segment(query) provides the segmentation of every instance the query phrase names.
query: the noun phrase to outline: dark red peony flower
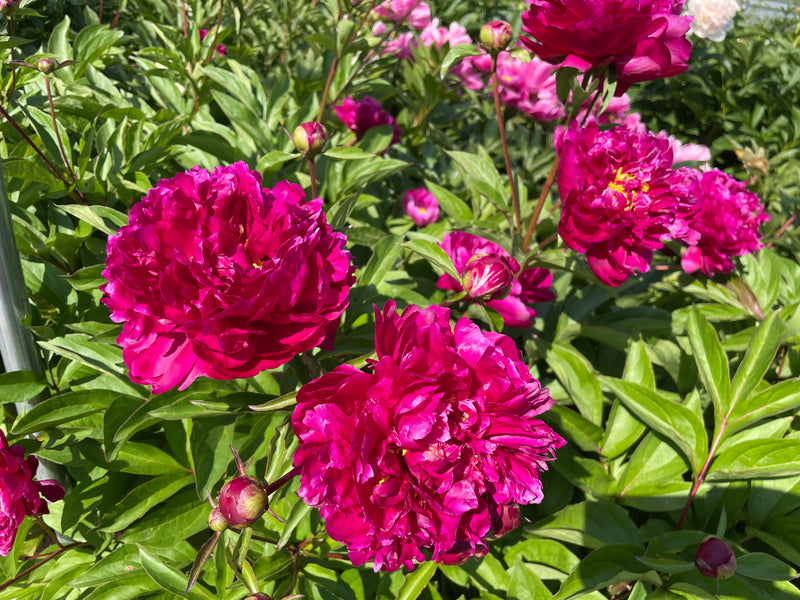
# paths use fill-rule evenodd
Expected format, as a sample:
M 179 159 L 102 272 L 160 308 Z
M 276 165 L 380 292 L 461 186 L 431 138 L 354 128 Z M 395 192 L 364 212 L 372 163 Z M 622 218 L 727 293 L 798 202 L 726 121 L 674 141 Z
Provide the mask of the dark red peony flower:
M 552 284 L 552 274 L 545 268 L 531 268 L 520 271 L 520 266 L 502 247 L 488 240 L 466 232 L 448 232 L 444 236 L 441 246 L 450 257 L 456 269 L 463 278 L 468 263 L 476 256 L 495 256 L 505 260 L 512 272 L 513 278 L 508 294 L 501 299 L 489 300 L 486 305 L 497 311 L 503 318 L 506 326 L 517 328 L 530 327 L 537 313 L 528 304 L 553 300 L 555 295 L 550 288 Z M 462 283 L 447 274 L 443 274 L 438 281 L 438 288 L 463 291 Z
M 617 127 L 601 132 L 594 121 L 582 128 L 574 122 L 569 129 L 560 128 L 556 134 L 556 150 L 560 160 L 558 182 L 562 205 L 559 233 L 569 247 L 587 255 L 590 268 L 603 283 L 613 286 L 621 285 L 634 271 L 644 272 L 648 270 L 654 252 L 668 239 L 693 239 L 693 231 L 687 222 L 698 209 L 691 180 L 685 169 L 674 170 L 672 153 L 668 139 L 648 133 L 643 127 Z
M 684 0 L 529 0 L 529 10 L 522 14 L 523 30 L 531 36 L 522 40 L 532 51 L 546 61 L 576 68 L 584 72 L 597 67 L 615 66 L 618 83 L 617 93 L 622 94 L 632 83 L 677 75 L 688 68 L 687 61 L 691 51 L 691 44 L 686 37 L 692 18 L 680 15 Z
M 320 199 L 307 200 L 301 186 L 281 181 L 271 190 L 260 187 L 261 177 L 242 162 L 219 167 L 210 173 L 198 167 L 162 181 L 131 209 L 129 224 L 109 239 L 104 303 L 110 308 L 112 321 L 125 323 L 118 339 L 133 382 L 152 385 L 154 394 L 176 387 L 183 390 L 198 376 L 226 379 L 251 376 L 279 365 L 323 342 L 329 326 L 337 321 L 348 305 L 348 290 L 355 280 L 343 234 L 333 232 L 327 223 Z
M 707 276 L 728 273 L 734 270 L 734 265 L 730 257 L 754 252 L 762 247 L 759 225 L 769 219 L 758 196 L 746 188 L 746 184 L 715 168 L 709 171 L 693 171 L 696 184 L 696 193 L 701 202 L 699 211 L 689 222 L 691 228 L 699 232 L 699 239 L 684 251 L 681 261 L 684 270 L 689 273 L 699 270 Z
M 62 485 L 54 480 L 33 481 L 39 463 L 37 458 L 31 455 L 26 458 L 24 448 L 17 445 L 9 446 L 4 432 L 0 430 L 0 556 L 7 556 L 13 546 L 18 528 L 26 515 L 39 515 L 49 513 L 45 499 L 53 502 L 63 499 L 65 493 Z
M 556 449 L 566 442 L 536 417 L 554 404 L 547 391 L 532 377 L 512 339 L 500 334 L 486 332 L 464 317 L 451 329 L 449 309 L 435 306 L 424 309 L 411 305 L 400 316 L 391 300 L 376 315 L 376 357 L 368 373 L 344 364 L 299 389 L 292 425 L 300 443 L 293 462 L 301 469 L 300 496 L 310 505 L 319 507 L 330 536 L 348 546 L 350 558 L 356 566 L 372 559 L 375 570 L 393 570 L 429 559 L 449 564 L 486 552 L 485 538 L 510 528 L 508 507 L 542 501 L 540 474 Z

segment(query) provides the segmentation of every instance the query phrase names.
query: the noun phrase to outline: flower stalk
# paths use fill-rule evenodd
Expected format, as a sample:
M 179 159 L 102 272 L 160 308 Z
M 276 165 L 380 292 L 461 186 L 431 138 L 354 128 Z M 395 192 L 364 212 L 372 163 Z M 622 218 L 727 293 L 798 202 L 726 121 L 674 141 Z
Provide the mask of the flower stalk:
M 514 210 L 516 231 L 521 231 L 521 217 L 519 201 L 509 156 L 508 147 L 500 101 L 497 68 L 497 53 L 493 53 L 491 60 L 492 93 L 504 157 L 506 169 L 508 175 L 510 188 Z

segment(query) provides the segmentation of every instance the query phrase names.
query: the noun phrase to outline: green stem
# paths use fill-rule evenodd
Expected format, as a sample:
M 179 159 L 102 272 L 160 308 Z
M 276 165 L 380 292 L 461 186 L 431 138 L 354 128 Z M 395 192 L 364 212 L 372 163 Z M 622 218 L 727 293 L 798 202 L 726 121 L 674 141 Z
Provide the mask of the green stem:
M 67 158 L 63 143 L 59 131 L 56 120 L 52 96 L 51 87 L 48 74 L 45 74 L 45 79 L 46 89 L 53 127 L 58 147 L 66 169 L 73 181 L 75 180 L 75 175 Z
M 315 168 L 313 155 L 308 157 L 309 173 L 311 182 L 312 198 L 318 197 L 317 182 L 315 172 Z
M 510 160 L 506 136 L 499 95 L 499 87 L 497 71 L 497 53 L 492 53 L 491 64 L 492 91 L 494 102 L 497 121 L 501 139 L 506 169 L 508 176 L 514 209 L 516 230 L 521 233 L 521 217 L 519 201 Z
M 22 580 L 29 574 L 66 551 L 76 547 L 87 545 L 87 542 L 78 542 L 59 548 L 48 555 L 40 561 L 18 573 L 16 576 L 0 585 L 0 591 L 1 591 L 9 587 L 18 581 Z

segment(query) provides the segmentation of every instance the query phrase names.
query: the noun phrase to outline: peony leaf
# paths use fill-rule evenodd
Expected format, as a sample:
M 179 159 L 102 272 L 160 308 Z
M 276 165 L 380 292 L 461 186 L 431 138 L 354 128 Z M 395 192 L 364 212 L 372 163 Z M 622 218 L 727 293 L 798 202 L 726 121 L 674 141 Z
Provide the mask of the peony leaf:
M 800 407 L 800 378 L 795 378 L 772 385 L 736 404 L 729 417 L 726 433 L 728 435 L 750 426 L 766 418 L 775 416 L 789 411 L 793 411 Z
M 585 593 L 604 588 L 615 583 L 628 582 L 642 580 L 659 586 L 662 581 L 655 571 L 642 564 L 637 558 L 645 552 L 641 546 L 615 544 L 605 546 L 592 552 L 578 564 L 571 574 L 564 580 L 557 594 L 553 596 L 553 600 L 566 600 L 582 597 Z
M 442 187 L 430 181 L 426 180 L 426 185 L 428 189 L 435 197 L 441 207 L 447 214 L 458 222 L 468 222 L 474 220 L 474 215 L 468 205 L 454 194 Z
M 718 429 L 731 408 L 731 394 L 730 377 L 728 360 L 714 329 L 697 310 L 693 310 L 690 314 L 687 324 L 687 329 L 694 359 L 704 386 L 713 401 L 715 409 L 715 425 Z
M 712 463 L 706 481 L 724 481 L 754 479 L 767 479 L 777 477 L 786 477 L 800 475 L 800 440 L 794 439 L 768 440 L 745 441 L 727 449 L 717 456 Z
M 478 56 L 483 53 L 474 45 L 469 43 L 463 43 L 450 48 L 447 54 L 444 58 L 441 64 L 440 71 L 441 76 L 443 79 L 454 64 L 469 56 Z
M 170 593 L 193 600 L 215 600 L 215 598 L 207 589 L 200 585 L 196 585 L 187 591 L 187 578 L 179 571 L 168 565 L 140 544 L 139 550 L 142 567 L 150 578 L 160 587 Z
M 419 254 L 428 260 L 433 266 L 437 267 L 437 271 L 447 273 L 458 281 L 462 278 L 454 266 L 450 257 L 442 248 L 432 241 L 425 239 L 412 239 L 404 243 L 400 243 L 399 245 Z
M 799 576 L 798 571 L 786 563 L 768 554 L 760 552 L 754 552 L 738 557 L 737 556 L 736 574 L 742 576 L 750 577 L 755 579 L 771 581 L 789 581 Z
M 212 419 L 197 420 L 193 425 L 190 437 L 191 454 L 198 497 L 203 497 L 205 489 L 212 490 L 225 473 L 230 459 L 230 447 L 233 442 L 233 438 L 236 416 L 229 416 Z
M 85 390 L 77 392 L 70 392 L 51 397 L 38 404 L 25 414 L 19 417 L 11 429 L 15 435 L 26 435 L 40 431 L 56 425 L 63 426 L 105 409 L 118 393 L 106 390 Z
M 204 565 L 208 561 L 218 542 L 222 532 L 215 532 L 201 547 L 198 551 L 189 573 L 185 592 L 187 595 L 198 579 Z
M 109 523 L 99 530 L 112 533 L 122 530 L 140 518 L 156 505 L 166 500 L 192 482 L 192 475 L 188 474 L 178 477 L 170 473 L 149 480 L 133 488 L 103 516 L 103 523 Z
M 397 600 L 416 600 L 422 593 L 437 570 L 437 564 L 429 561 L 417 566 L 414 571 L 406 575 L 405 580 L 397 593 Z
M 15 371 L 1 374 L 0 375 L 0 395 L 3 399 L 3 403 L 18 403 L 27 402 L 35 398 L 47 388 L 47 384 L 42 376 L 32 371 Z
M 603 500 L 599 501 L 586 501 L 570 505 L 558 512 L 535 523 L 533 529 L 536 536 L 549 538 L 590 548 L 599 548 L 608 544 L 641 544 L 642 540 L 640 532 L 626 510 L 610 501 Z
M 546 348 L 545 355 L 548 365 L 552 368 L 561 383 L 569 393 L 571 399 L 583 417 L 592 423 L 599 426 L 602 422 L 603 402 L 602 392 L 598 381 L 585 357 L 569 345 L 554 343 L 545 347 L 545 341 L 537 342 L 542 348 Z
M 691 409 L 661 396 L 658 392 L 641 385 L 604 376 L 599 379 L 635 416 L 666 439 L 674 442 L 690 462 L 695 473 L 699 473 L 708 453 L 708 437 L 703 422 Z
M 519 560 L 509 569 L 509 578 L 507 599 L 511 600 L 550 600 L 552 597 L 552 593 L 530 567 Z

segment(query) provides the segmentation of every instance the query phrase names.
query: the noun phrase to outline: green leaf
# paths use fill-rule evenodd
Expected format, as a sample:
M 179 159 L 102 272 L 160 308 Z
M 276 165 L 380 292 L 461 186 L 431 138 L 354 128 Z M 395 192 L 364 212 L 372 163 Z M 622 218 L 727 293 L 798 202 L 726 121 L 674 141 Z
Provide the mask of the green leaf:
M 689 408 L 665 398 L 653 390 L 635 383 L 602 376 L 600 381 L 617 396 L 627 409 L 648 426 L 668 440 L 673 441 L 692 465 L 693 471 L 697 474 L 704 463 L 708 453 L 708 440 L 706 430 L 700 418 Z
M 231 458 L 230 446 L 232 445 L 236 418 L 232 416 L 218 418 L 198 420 L 193 423 L 190 439 L 191 453 L 194 469 L 197 495 L 201 498 L 205 496 L 205 490 L 211 491 L 217 482 L 225 473 Z
M 636 558 L 645 552 L 641 546 L 613 544 L 605 546 L 592 552 L 576 566 L 575 570 L 565 579 L 553 600 L 567 600 L 580 597 L 585 593 L 604 588 L 615 583 L 627 582 L 642 580 L 658 585 L 662 582 L 657 574 L 648 567 L 640 563 Z
M 765 479 L 800 475 L 800 440 L 794 439 L 785 439 L 781 440 L 753 440 L 734 445 L 717 456 L 712 463 L 705 481 L 724 481 L 748 479 Z
M 713 401 L 715 409 L 715 425 L 718 429 L 724 418 L 729 412 L 731 405 L 730 377 L 728 360 L 714 329 L 697 310 L 693 310 L 689 317 L 687 326 L 688 334 L 694 357 L 703 384 Z
M 375 158 L 375 154 L 367 152 L 358 147 L 342 146 L 337 146 L 326 151 L 322 155 L 339 160 L 361 160 L 371 158 Z
M 737 557 L 736 575 L 750 577 L 755 579 L 771 581 L 788 581 L 798 577 L 800 573 L 791 566 L 769 554 L 758 552 L 754 552 L 741 556 Z
M 552 594 L 545 584 L 541 580 L 529 567 L 520 561 L 514 563 L 509 571 L 509 580 L 507 596 L 507 600 L 551 600 Z
M 424 239 L 412 239 L 404 243 L 399 244 L 419 254 L 425 258 L 440 271 L 450 275 L 460 282 L 460 276 L 447 253 L 439 246 L 434 242 Z
M 600 445 L 603 455 L 608 458 L 614 458 L 624 453 L 641 437 L 645 430 L 645 425 L 635 417 L 624 405 L 617 401 L 613 405 L 606 423 L 603 439 Z M 650 389 L 655 390 L 655 379 L 651 363 L 644 342 L 640 339 L 631 341 L 627 355 L 623 380 L 638 383 Z
M 646 566 L 657 571 L 665 573 L 680 573 L 689 571 L 696 568 L 694 563 L 675 559 L 659 558 L 637 556 L 637 560 Z
M 561 383 L 569 393 L 570 397 L 582 416 L 592 423 L 599 426 L 602 422 L 603 402 L 602 392 L 596 376 L 592 371 L 590 363 L 583 355 L 573 348 L 565 344 L 554 343 L 546 347 L 544 340 L 538 343 L 546 350 L 545 358 L 548 364 L 553 370 Z
M 103 390 L 87 390 L 76 392 L 70 392 L 51 397 L 35 406 L 26 414 L 18 418 L 11 431 L 16 435 L 28 435 L 57 425 L 63 426 L 105 409 L 118 394 L 115 392 Z
M 169 498 L 192 482 L 192 476 L 188 474 L 176 478 L 175 474 L 167 474 L 155 478 L 135 487 L 104 516 L 104 522 L 109 522 L 99 531 L 114 532 L 120 531 L 140 518 L 156 505 Z
M 311 512 L 312 508 L 306 504 L 303 500 L 298 497 L 291 509 L 290 515 L 286 520 L 283 531 L 282 531 L 278 542 L 275 546 L 279 549 L 283 548 L 289 541 L 293 533 L 297 527 L 305 518 Z
M 193 600 L 215 600 L 215 596 L 201 585 L 196 585 L 186 592 L 187 578 L 181 572 L 166 564 L 162 560 L 142 546 L 139 546 L 140 558 L 143 568 L 149 577 L 160 587 L 170 593 Z
M 447 54 L 444 58 L 441 64 L 440 71 L 441 77 L 444 78 L 447 73 L 455 63 L 459 62 L 464 58 L 471 56 L 477 56 L 481 54 L 481 52 L 474 44 L 468 43 L 462 43 L 450 48 Z
M 14 371 L 12 372 L 0 374 L 0 395 L 3 399 L 3 403 L 20 403 L 27 402 L 34 399 L 47 388 L 47 384 L 42 376 L 32 371 Z
M 474 220 L 474 216 L 472 211 L 466 203 L 446 189 L 430 181 L 426 181 L 426 185 L 428 189 L 434 196 L 445 213 L 459 222 L 468 222 Z
M 796 410 L 800 405 L 800 378 L 789 379 L 770 386 L 763 390 L 751 395 L 734 406 L 728 419 L 728 426 L 725 432 L 727 436 L 752 425 L 766 418 L 775 416 L 785 412 Z
M 214 532 L 212 535 L 201 547 L 196 556 L 189 573 L 185 593 L 188 593 L 198 579 L 204 565 L 208 561 L 218 542 L 221 535 L 221 532 Z
M 536 535 L 591 548 L 598 548 L 607 544 L 641 544 L 642 540 L 638 529 L 625 509 L 607 500 L 587 501 L 570 505 L 553 515 L 535 523 L 533 529 Z
M 71 204 L 69 205 L 57 205 L 60 209 L 70 214 L 87 223 L 96 229 L 108 235 L 115 235 L 116 229 L 109 227 L 93 206 Z
M 776 354 L 782 340 L 786 333 L 786 327 L 780 318 L 780 313 L 776 312 L 771 313 L 757 328 L 746 353 L 733 378 L 731 388 L 731 392 L 734 409 L 739 401 L 747 398 L 758 385 L 772 362 Z
M 268 171 L 274 168 L 282 165 L 287 162 L 300 157 L 300 154 L 294 154 L 278 151 L 271 151 L 259 159 L 256 166 L 256 170 L 260 172 Z
M 437 569 L 437 564 L 432 562 L 426 562 L 417 566 L 414 571 L 406 575 L 405 579 L 397 595 L 397 600 L 416 600 L 427 586 Z
M 482 181 L 487 186 L 487 190 L 481 190 L 485 195 L 498 201 L 503 206 L 508 206 L 508 200 L 505 195 L 503 182 L 496 168 L 491 160 L 485 152 L 476 154 L 458 151 L 446 151 L 447 153 L 463 171 L 467 176 L 468 183 L 475 185 Z

